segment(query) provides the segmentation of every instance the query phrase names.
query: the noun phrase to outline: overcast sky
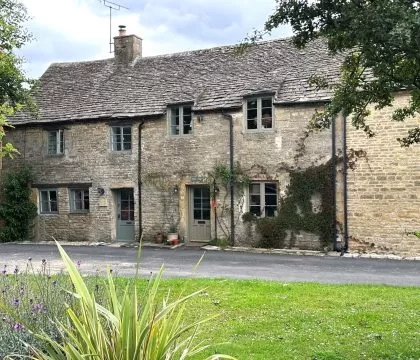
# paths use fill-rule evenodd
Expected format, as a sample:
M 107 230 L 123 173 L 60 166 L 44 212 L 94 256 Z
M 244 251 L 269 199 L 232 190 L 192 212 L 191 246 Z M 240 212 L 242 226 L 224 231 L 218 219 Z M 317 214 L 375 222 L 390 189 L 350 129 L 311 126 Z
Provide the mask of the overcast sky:
M 265 21 L 275 8 L 275 0 L 113 0 L 111 1 L 128 8 L 112 11 L 112 36 L 118 35 L 118 25 L 127 25 L 127 34 L 136 34 L 143 38 L 143 56 L 150 56 L 238 43 L 254 29 L 261 29 Z M 25 4 L 32 19 L 27 26 L 36 39 L 19 52 L 26 59 L 25 70 L 32 77 L 39 77 L 52 62 L 63 62 L 101 59 L 113 56 L 109 52 L 109 8 L 104 5 L 104 0 L 20 0 Z M 290 36 L 292 32 L 286 26 L 272 34 L 271 38 Z

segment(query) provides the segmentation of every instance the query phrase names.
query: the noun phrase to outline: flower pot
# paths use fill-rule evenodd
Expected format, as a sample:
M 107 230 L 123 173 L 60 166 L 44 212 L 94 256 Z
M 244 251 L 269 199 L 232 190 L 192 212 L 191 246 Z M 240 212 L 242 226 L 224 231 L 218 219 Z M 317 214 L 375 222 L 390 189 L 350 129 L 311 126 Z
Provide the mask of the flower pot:
M 169 244 L 173 244 L 174 241 L 178 241 L 178 233 L 168 233 L 167 237 L 167 241 Z
M 155 243 L 160 244 L 163 242 L 163 234 L 161 233 L 157 233 L 155 236 Z

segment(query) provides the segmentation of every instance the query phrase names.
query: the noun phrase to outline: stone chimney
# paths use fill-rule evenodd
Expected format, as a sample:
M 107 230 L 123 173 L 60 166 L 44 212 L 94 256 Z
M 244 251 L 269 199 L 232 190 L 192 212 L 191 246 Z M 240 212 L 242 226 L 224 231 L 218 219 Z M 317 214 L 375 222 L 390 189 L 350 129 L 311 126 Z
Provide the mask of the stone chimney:
M 142 39 L 135 35 L 126 35 L 126 27 L 123 25 L 119 25 L 119 35 L 114 38 L 114 54 L 116 62 L 122 64 L 128 64 L 132 62 L 137 56 L 142 57 Z

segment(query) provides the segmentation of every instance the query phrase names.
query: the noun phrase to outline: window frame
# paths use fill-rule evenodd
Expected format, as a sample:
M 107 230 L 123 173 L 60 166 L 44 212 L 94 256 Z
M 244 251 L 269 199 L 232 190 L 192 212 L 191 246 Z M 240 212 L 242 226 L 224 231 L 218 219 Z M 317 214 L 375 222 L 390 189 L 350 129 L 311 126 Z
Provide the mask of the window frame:
M 70 188 L 69 190 L 70 212 L 73 213 L 89 213 L 90 211 L 90 195 L 89 188 L 85 188 L 79 187 L 81 188 Z M 79 201 L 81 202 L 82 208 L 77 208 L 76 205 L 76 198 L 75 196 L 77 192 L 83 192 L 83 196 Z M 86 198 L 86 191 L 87 193 L 87 203 L 88 207 L 86 209 L 86 202 L 85 204 Z
M 39 213 L 42 214 L 58 214 L 59 212 L 58 190 L 57 188 L 47 188 L 49 189 L 41 188 L 43 189 L 38 189 L 39 197 Z M 52 206 L 51 207 L 52 202 L 55 202 L 56 206 L 56 210 L 51 210 Z M 43 197 L 43 193 L 47 193 L 48 200 L 44 201 Z M 55 192 L 55 201 L 51 199 L 51 192 Z M 48 204 L 48 209 L 44 209 L 44 204 Z
M 247 198 L 247 211 L 253 214 L 258 218 L 273 217 L 277 215 L 279 205 L 278 182 L 272 181 L 253 181 L 248 185 Z M 260 198 L 259 203 L 259 208 L 260 216 L 251 211 L 251 208 L 258 206 L 258 205 L 253 205 L 251 199 L 251 195 L 256 195 Z M 266 195 L 275 195 L 275 205 L 267 205 L 266 200 Z M 266 193 L 266 185 L 275 185 L 275 193 Z M 259 185 L 259 193 L 257 194 L 251 191 L 253 185 Z M 266 215 L 266 208 L 274 208 L 273 215 L 269 216 Z
M 57 156 L 64 155 L 65 145 L 64 133 L 64 129 L 57 129 L 55 130 L 47 130 L 47 154 L 51 156 Z M 54 135 L 55 141 L 55 149 L 53 152 L 51 149 L 51 144 L 52 146 L 51 140 L 53 135 Z
M 110 125 L 110 147 L 112 152 L 131 152 L 133 143 L 132 125 Z M 129 142 L 125 142 L 124 139 L 124 129 L 129 129 L 130 133 L 129 134 L 130 138 Z M 124 148 L 124 144 L 129 144 L 129 149 Z M 121 130 L 119 134 L 114 133 L 117 129 Z M 115 140 L 118 136 L 119 137 L 119 141 L 115 141 Z M 118 148 L 118 144 L 120 144 L 121 148 L 119 150 Z
M 274 99 L 272 95 L 263 95 L 259 96 L 248 97 L 244 98 L 244 130 L 247 132 L 269 132 L 274 130 L 275 126 L 275 119 Z M 257 117 L 255 118 L 257 127 L 254 129 L 248 129 L 248 121 L 253 119 L 249 119 L 248 116 L 249 103 L 256 100 L 257 104 L 256 112 L 257 110 Z M 264 100 L 271 100 L 271 127 L 263 127 L 263 109 L 268 109 L 262 106 Z
M 186 104 L 182 105 L 174 105 L 169 107 L 168 112 L 168 131 L 170 136 L 176 137 L 189 136 L 194 134 L 193 116 L 192 105 L 190 104 Z M 189 116 L 184 114 L 184 110 L 189 107 L 190 115 L 189 113 L 190 119 L 190 130 L 188 133 L 184 133 L 184 116 Z M 179 125 L 179 121 L 178 120 L 178 125 L 174 124 L 173 126 L 172 122 L 173 112 L 176 111 L 177 109 L 179 112 L 178 116 L 180 120 L 181 118 L 183 126 Z M 178 134 L 172 132 L 172 129 L 178 127 Z

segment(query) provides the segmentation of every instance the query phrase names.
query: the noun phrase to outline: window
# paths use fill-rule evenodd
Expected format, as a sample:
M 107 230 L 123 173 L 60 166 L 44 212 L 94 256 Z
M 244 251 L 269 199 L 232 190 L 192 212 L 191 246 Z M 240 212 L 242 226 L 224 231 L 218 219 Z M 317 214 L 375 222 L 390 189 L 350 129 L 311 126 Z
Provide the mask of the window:
M 64 132 L 61 128 L 61 130 L 49 131 L 48 134 L 48 154 L 51 155 L 57 155 L 64 154 Z
M 259 182 L 261 183 L 254 183 L 250 184 L 249 191 L 249 211 L 258 217 L 271 217 L 276 215 L 277 209 L 277 183 Z
M 262 98 L 257 98 L 251 99 L 246 101 L 246 130 L 273 129 L 273 114 L 272 97 L 264 97 Z
M 115 127 L 111 127 L 111 147 L 112 151 L 130 151 L 131 149 L 132 141 L 131 126 L 113 126 Z
M 89 212 L 89 190 L 87 189 L 71 189 L 70 192 L 70 210 L 73 212 Z
M 181 135 L 192 134 L 192 113 L 191 106 L 180 106 L 178 107 L 174 107 L 170 108 L 170 135 Z
M 46 213 L 58 213 L 58 203 L 57 190 L 53 189 L 48 189 L 50 190 L 41 190 L 39 191 L 40 199 L 40 212 L 45 214 Z

